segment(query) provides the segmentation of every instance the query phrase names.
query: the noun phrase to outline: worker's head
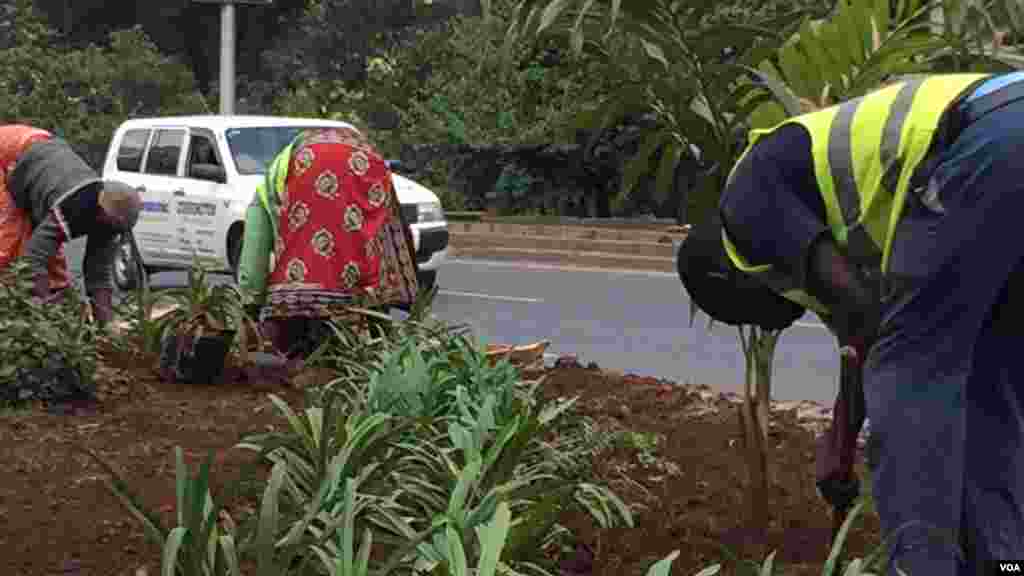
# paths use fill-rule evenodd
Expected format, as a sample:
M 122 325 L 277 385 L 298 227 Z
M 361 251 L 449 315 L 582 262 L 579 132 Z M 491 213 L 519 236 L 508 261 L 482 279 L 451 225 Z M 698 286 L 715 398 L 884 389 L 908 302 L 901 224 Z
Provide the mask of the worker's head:
M 99 204 L 98 219 L 115 229 L 119 231 L 129 231 L 135 226 L 142 208 L 142 201 L 140 193 L 129 185 L 118 181 L 108 180 L 103 182 L 99 195 Z
M 680 278 L 693 302 L 703 311 L 716 321 L 730 325 L 752 325 L 771 330 L 780 330 L 789 326 L 804 314 L 804 309 L 799 305 L 779 295 L 733 265 L 725 252 L 722 240 L 722 224 L 717 209 L 708 222 L 692 226 L 691 231 L 677 253 L 677 270 Z

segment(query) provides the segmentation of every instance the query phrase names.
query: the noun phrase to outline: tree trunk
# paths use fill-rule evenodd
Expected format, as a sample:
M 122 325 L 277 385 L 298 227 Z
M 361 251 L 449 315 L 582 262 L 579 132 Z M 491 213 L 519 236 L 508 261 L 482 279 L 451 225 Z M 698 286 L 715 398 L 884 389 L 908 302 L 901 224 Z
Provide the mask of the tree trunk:
M 768 529 L 770 520 L 769 516 L 771 488 L 776 482 L 773 474 L 775 467 L 771 465 L 774 450 L 769 435 L 772 360 L 780 332 L 765 332 L 755 327 L 749 327 L 747 332 L 741 326 L 740 336 L 745 358 L 745 395 L 739 411 L 741 436 L 747 466 L 749 518 L 751 527 L 764 532 Z
M 773 444 L 769 438 L 769 430 L 771 406 L 773 361 L 776 348 L 781 331 L 769 332 L 758 331 L 758 335 L 756 339 L 754 365 L 756 372 L 756 386 L 755 390 L 758 420 L 766 459 L 768 463 L 766 470 L 767 475 L 766 480 L 769 486 L 775 484 L 777 480 L 775 473 L 777 467 L 773 465 L 774 461 L 773 454 Z

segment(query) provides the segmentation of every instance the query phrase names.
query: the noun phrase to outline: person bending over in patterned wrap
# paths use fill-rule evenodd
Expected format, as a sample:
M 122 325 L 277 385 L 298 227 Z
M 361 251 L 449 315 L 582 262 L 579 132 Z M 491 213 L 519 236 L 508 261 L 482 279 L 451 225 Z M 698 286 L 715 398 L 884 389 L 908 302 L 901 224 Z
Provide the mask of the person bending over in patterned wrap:
M 418 291 L 411 233 L 402 218 L 387 163 L 361 133 L 349 127 L 305 130 L 271 162 L 263 182 L 257 189 L 246 216 L 244 239 L 238 281 L 252 315 L 257 316 L 277 351 L 292 358 L 309 355 L 328 333 L 325 320 L 353 320 L 350 307 L 406 307 L 412 304 Z

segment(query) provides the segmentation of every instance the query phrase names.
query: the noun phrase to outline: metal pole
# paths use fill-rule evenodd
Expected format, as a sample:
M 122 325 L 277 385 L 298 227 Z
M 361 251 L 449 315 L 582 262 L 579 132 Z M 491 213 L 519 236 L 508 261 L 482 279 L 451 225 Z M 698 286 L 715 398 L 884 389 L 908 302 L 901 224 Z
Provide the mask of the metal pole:
M 235 54 L 236 48 L 235 25 L 235 7 L 233 3 L 227 2 L 221 6 L 221 28 L 220 41 L 221 45 L 220 56 L 220 114 L 229 115 L 234 113 L 235 101 Z

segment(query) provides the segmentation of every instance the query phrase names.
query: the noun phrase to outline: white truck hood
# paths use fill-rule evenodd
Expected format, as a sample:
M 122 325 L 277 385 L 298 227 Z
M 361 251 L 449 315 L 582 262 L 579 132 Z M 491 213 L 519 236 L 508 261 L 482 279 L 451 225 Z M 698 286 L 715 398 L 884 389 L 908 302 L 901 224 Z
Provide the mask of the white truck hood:
M 428 188 L 410 179 L 398 174 L 392 173 L 393 182 L 398 200 L 400 204 L 416 204 L 434 202 L 439 202 L 438 197 Z

